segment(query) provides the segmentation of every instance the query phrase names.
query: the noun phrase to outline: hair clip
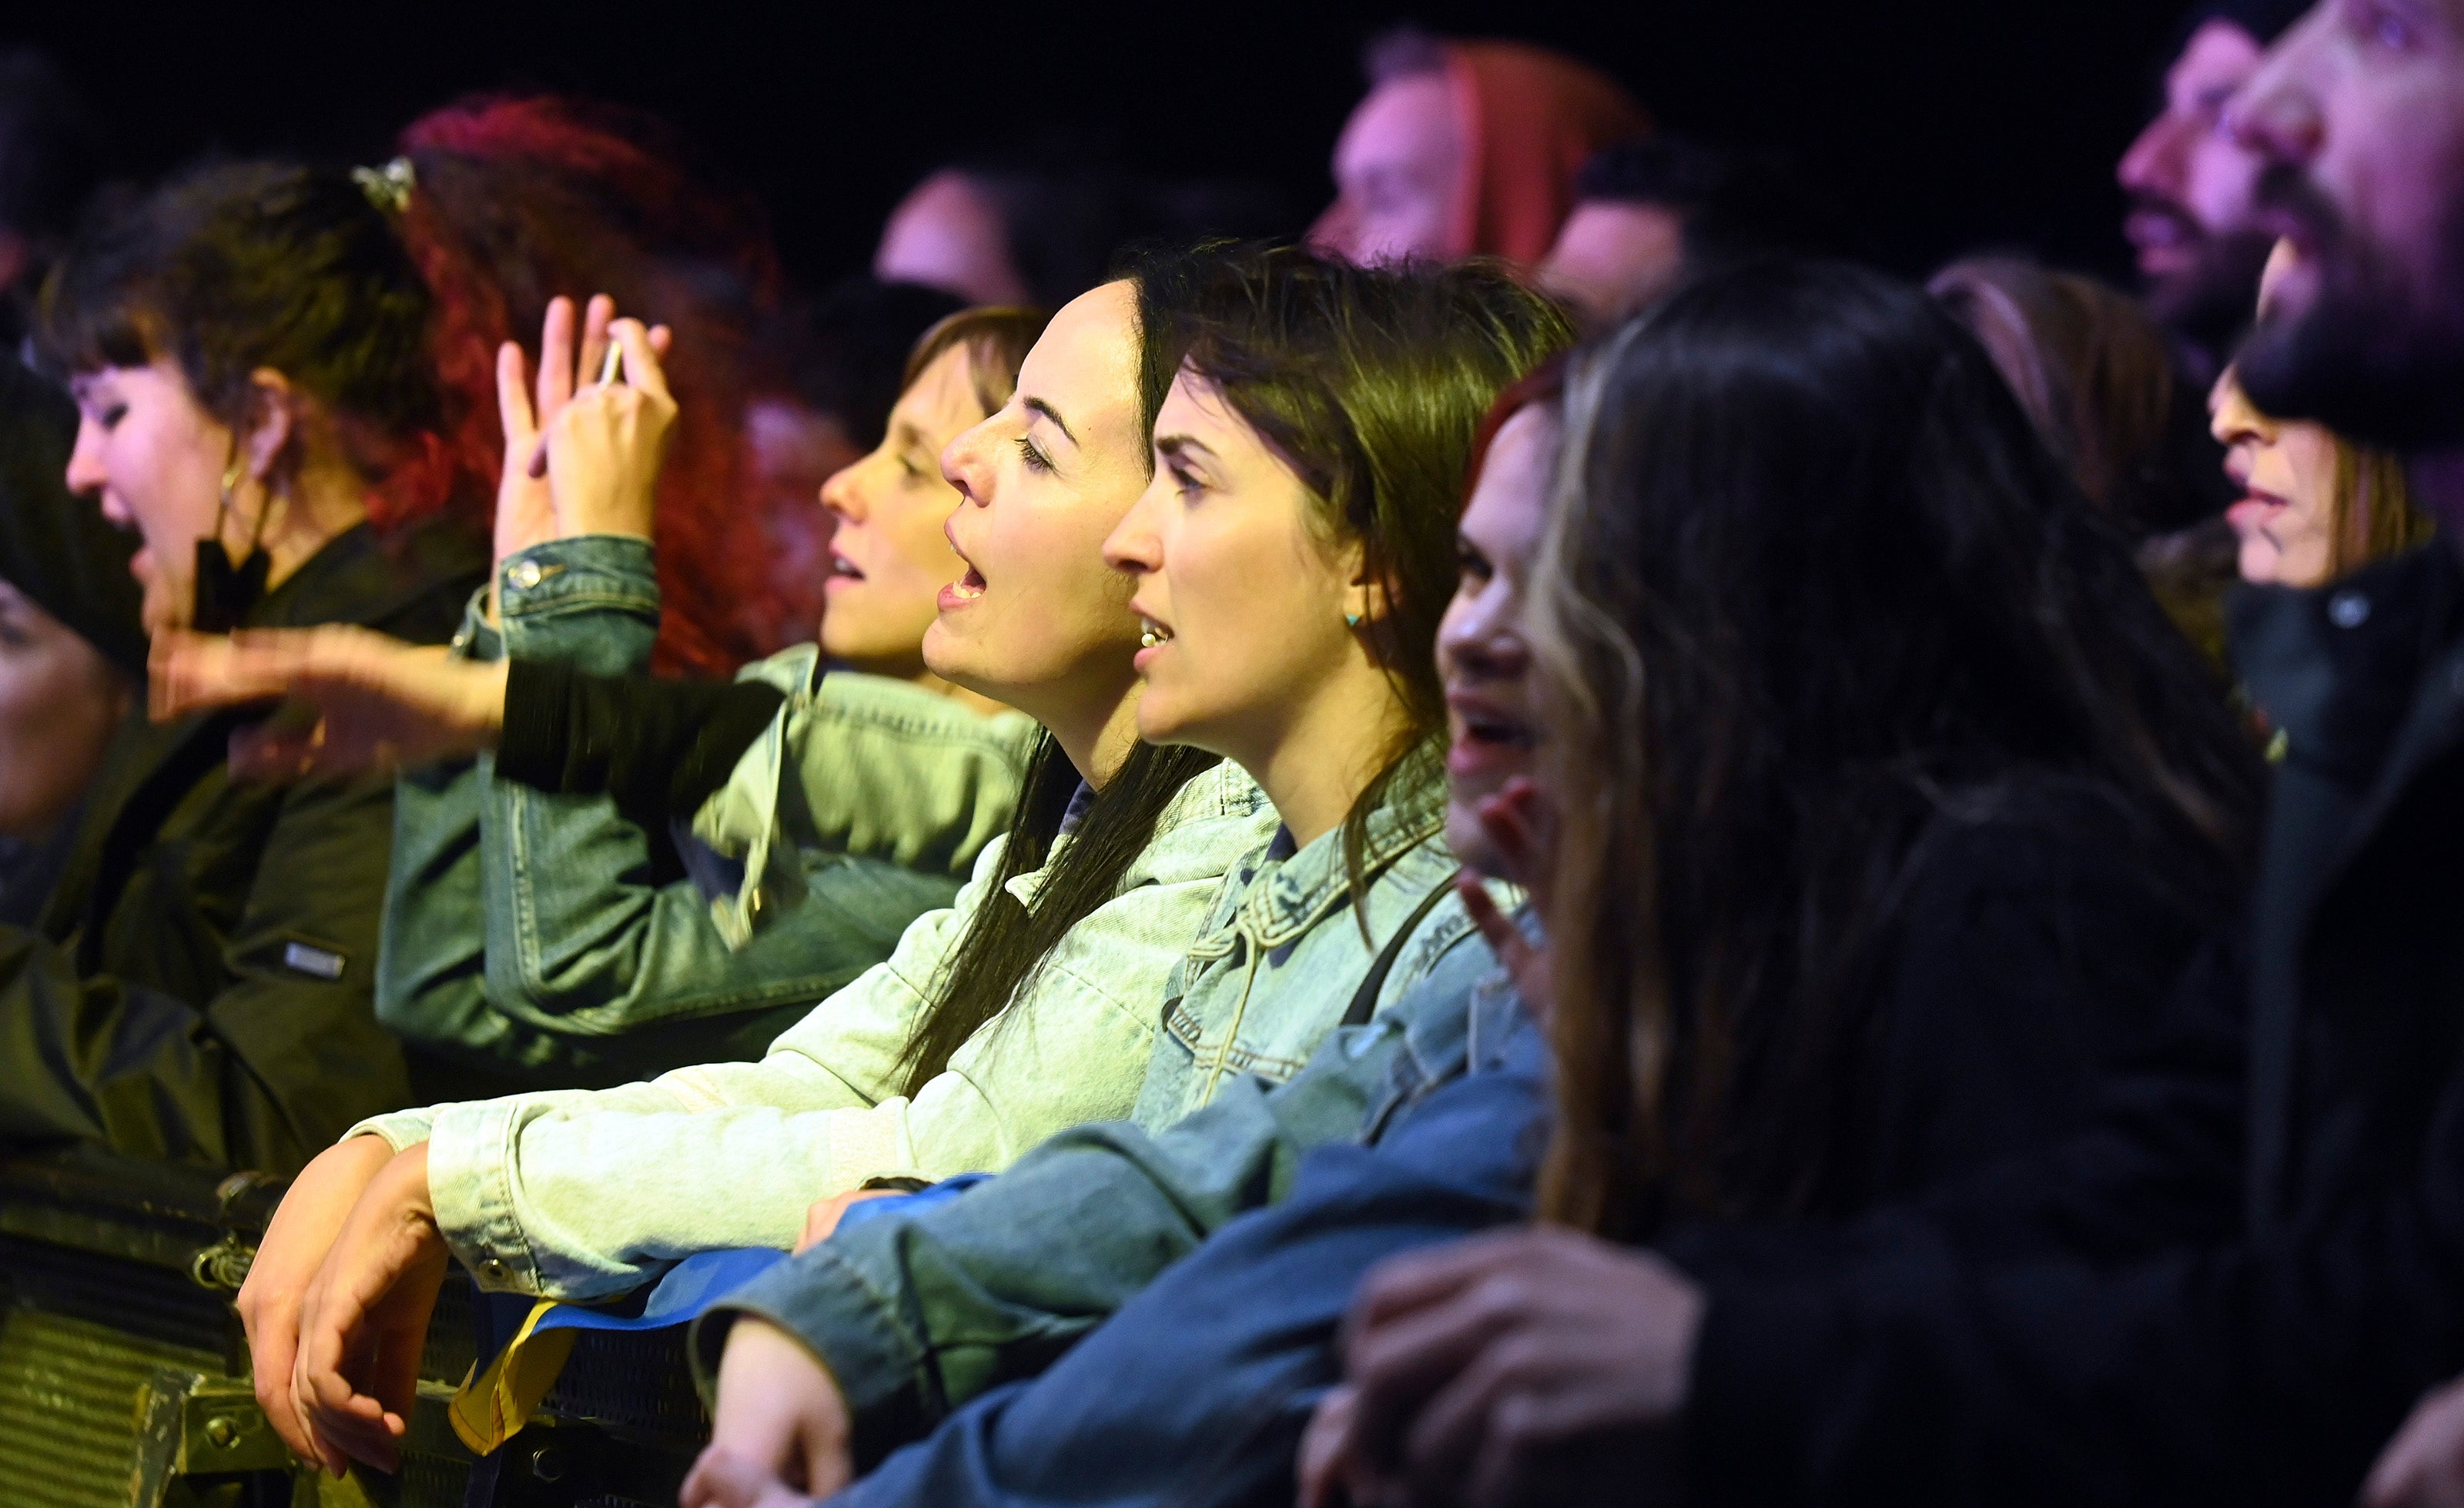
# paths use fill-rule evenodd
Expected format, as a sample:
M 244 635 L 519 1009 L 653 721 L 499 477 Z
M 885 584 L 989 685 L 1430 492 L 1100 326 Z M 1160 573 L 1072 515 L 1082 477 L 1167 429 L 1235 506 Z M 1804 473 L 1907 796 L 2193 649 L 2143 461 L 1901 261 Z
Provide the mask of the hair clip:
M 351 170 L 350 176 L 374 206 L 389 213 L 399 215 L 406 210 L 416 182 L 413 164 L 407 157 L 397 156 L 379 167 L 358 167 Z

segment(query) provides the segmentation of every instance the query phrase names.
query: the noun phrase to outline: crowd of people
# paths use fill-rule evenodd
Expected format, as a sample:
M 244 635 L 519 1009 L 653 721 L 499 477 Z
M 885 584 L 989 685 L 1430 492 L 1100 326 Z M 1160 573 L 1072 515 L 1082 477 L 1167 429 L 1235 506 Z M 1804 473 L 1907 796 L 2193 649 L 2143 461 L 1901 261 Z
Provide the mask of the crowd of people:
M 1603 72 L 1531 45 L 1396 33 L 1331 155 L 1335 201 L 1296 238 L 1252 191 L 988 152 L 928 174 L 887 221 L 872 276 L 794 289 L 753 206 L 702 183 L 658 120 L 567 97 L 489 96 L 422 116 L 382 166 L 217 159 L 151 186 L 96 185 L 72 94 L 38 57 L 0 61 L 0 1147 L 68 1145 L 291 1180 L 237 1297 L 258 1403 L 299 1459 L 335 1473 L 399 1468 L 437 1295 L 457 1267 L 485 1291 L 578 1305 L 636 1298 L 718 1254 L 778 1254 L 693 1307 L 689 1346 L 713 1423 L 686 1508 L 1030 1502 L 1564 1503 L 2464 1503 L 2464 0 L 2222 0 L 2186 17 L 2156 116 L 2119 164 L 2139 289 L 1997 251 L 1908 281 L 1840 259 L 1782 157 L 1667 135 Z

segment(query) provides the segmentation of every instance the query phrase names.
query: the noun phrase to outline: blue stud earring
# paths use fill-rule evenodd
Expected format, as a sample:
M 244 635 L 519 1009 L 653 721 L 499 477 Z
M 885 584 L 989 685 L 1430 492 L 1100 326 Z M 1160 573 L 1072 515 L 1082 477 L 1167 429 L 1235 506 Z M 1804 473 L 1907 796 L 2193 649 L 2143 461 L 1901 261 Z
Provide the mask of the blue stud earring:
M 1344 615 L 1348 626 L 1356 629 L 1361 623 L 1363 620 L 1363 615 L 1348 613 Z

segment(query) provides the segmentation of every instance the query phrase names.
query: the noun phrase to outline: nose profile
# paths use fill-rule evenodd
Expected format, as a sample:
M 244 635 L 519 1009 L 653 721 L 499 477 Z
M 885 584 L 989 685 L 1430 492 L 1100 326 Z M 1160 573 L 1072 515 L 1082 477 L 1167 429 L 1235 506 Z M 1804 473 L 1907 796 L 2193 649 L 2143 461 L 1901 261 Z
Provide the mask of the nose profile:
M 2179 173 L 2172 168 L 2178 158 L 2182 133 L 2179 124 L 2168 112 L 2152 120 L 2133 142 L 2117 165 L 2116 178 L 2121 187 L 2134 195 L 2166 195 Z
M 100 455 L 100 436 L 99 428 L 92 420 L 81 418 L 65 472 L 65 484 L 72 492 L 81 494 L 100 492 L 108 478 Z M 113 514 L 112 506 L 106 499 L 103 511 L 117 522 L 126 521 Z
M 967 503 L 982 506 L 988 497 L 991 468 L 988 455 L 992 426 L 1001 421 L 1001 415 L 997 414 L 963 431 L 949 442 L 940 454 L 939 465 L 944 479 L 960 492 Z
M 1101 554 L 1109 566 L 1134 576 L 1142 576 L 1158 569 L 1160 561 L 1160 538 L 1149 521 L 1147 496 L 1143 494 L 1132 506 L 1105 541 Z
M 2315 157 L 2324 141 L 2324 123 L 2317 97 L 2304 78 L 2320 36 L 2313 23 L 2306 23 L 2284 40 L 2226 107 L 2222 128 L 2232 142 L 2272 163 L 2303 164 Z
M 864 512 L 859 475 L 869 463 L 869 457 L 837 470 L 824 482 L 818 496 L 824 509 L 842 521 L 861 521 Z

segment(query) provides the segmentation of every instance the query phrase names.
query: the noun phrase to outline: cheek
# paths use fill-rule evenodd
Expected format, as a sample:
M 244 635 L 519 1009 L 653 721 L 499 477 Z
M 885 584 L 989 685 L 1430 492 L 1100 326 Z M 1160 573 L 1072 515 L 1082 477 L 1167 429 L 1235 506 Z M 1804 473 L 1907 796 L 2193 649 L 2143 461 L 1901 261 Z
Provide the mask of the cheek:
M 884 535 L 897 550 L 900 566 L 931 579 L 937 584 L 956 579 L 960 567 L 943 530 L 959 499 L 954 491 L 941 495 L 904 496 L 891 501 L 886 510 Z

